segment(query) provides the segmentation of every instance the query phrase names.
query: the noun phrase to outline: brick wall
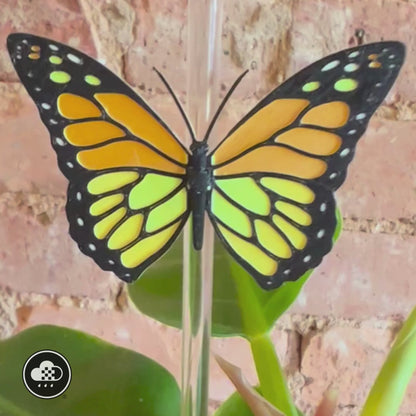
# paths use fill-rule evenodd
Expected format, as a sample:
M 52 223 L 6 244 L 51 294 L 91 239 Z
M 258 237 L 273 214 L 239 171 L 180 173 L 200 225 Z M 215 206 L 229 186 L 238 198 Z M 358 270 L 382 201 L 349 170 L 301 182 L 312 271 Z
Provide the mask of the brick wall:
M 223 41 L 223 70 L 221 77 L 225 89 L 246 68 L 252 69 L 231 100 L 219 127 L 224 133 L 263 95 L 290 74 L 322 56 L 353 44 L 355 29 L 364 28 L 366 42 L 388 39 L 402 40 L 407 46 L 407 61 L 394 88 L 372 121 L 365 137 L 360 143 L 346 183 L 337 194 L 344 219 L 344 231 L 331 254 L 326 257 L 289 313 L 279 322 L 273 335 L 300 406 L 305 410 L 315 405 L 329 384 L 339 386 L 340 402 L 337 415 L 356 415 L 403 319 L 415 304 L 416 286 L 414 275 L 416 268 L 416 139 L 416 30 L 416 0 L 350 0 L 251 0 L 226 1 Z M 67 234 L 68 227 L 64 212 L 66 181 L 58 170 L 47 132 L 39 120 L 36 109 L 18 81 L 7 56 L 6 48 L 1 46 L 0 54 L 0 337 L 7 337 L 29 326 L 48 323 L 84 330 L 117 344 L 139 351 L 159 361 L 175 374 L 179 375 L 180 334 L 138 314 L 127 303 L 124 288 L 111 274 L 100 271 L 92 261 L 81 254 Z M 180 134 L 184 129 L 171 100 L 151 69 L 154 65 L 162 70 L 179 96 L 184 99 L 186 84 L 186 0 L 59 0 L 0 0 L 0 45 L 4 45 L 8 32 L 20 31 L 44 35 L 76 47 L 99 58 L 136 88 Z M 243 368 L 252 382 L 256 381 L 247 344 L 239 339 L 213 341 L 215 350 Z M 211 375 L 212 408 L 234 390 L 214 364 Z M 401 410 L 403 415 L 416 414 L 416 382 L 414 378 Z

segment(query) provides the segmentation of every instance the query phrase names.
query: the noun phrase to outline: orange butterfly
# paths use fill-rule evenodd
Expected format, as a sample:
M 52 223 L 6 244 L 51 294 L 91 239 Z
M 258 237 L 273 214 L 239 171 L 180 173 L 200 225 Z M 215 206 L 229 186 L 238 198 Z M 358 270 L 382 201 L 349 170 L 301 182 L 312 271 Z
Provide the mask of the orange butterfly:
M 180 105 L 164 78 L 159 75 L 173 96 L 187 124 L 193 141 L 188 151 L 168 127 L 136 93 L 105 67 L 79 51 L 51 40 L 27 34 L 11 34 L 8 39 L 8 49 L 19 77 L 38 107 L 42 120 L 49 130 L 60 168 L 69 181 L 67 212 L 71 235 L 84 253 L 93 258 L 103 269 L 112 271 L 127 282 L 133 281 L 169 248 L 191 214 L 195 249 L 201 250 L 204 212 L 208 213 L 217 234 L 233 257 L 266 289 L 276 288 L 286 281 L 298 279 L 305 271 L 318 265 L 332 247 L 332 236 L 336 225 L 334 192 L 343 182 L 357 142 L 366 129 L 368 121 L 391 87 L 404 61 L 404 46 L 397 42 L 382 42 L 351 48 L 326 57 L 299 72 L 265 97 L 234 127 L 212 152 L 208 153 L 207 139 L 222 108 L 244 74 L 234 84 L 224 99 L 203 140 L 196 139 Z

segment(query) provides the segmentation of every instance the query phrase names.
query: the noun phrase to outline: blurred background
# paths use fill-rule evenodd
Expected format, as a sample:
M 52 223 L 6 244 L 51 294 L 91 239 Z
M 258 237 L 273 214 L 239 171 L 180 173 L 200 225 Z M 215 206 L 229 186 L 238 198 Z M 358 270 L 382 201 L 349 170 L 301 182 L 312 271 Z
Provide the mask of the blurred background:
M 211 144 L 221 139 L 236 122 L 260 99 L 290 75 L 323 56 L 357 44 L 357 30 L 364 30 L 364 43 L 397 39 L 407 45 L 407 58 L 396 84 L 370 123 L 369 129 L 359 143 L 344 186 L 336 194 L 344 220 L 343 231 L 333 250 L 316 270 L 294 305 L 276 326 L 273 337 L 299 407 L 305 411 L 316 406 L 329 384 L 339 388 L 340 398 L 337 415 L 356 415 L 404 318 L 416 303 L 416 86 L 416 1 L 350 0 L 225 0 L 222 37 L 221 97 L 244 70 L 250 70 L 229 101 L 218 124 Z M 70 45 L 97 58 L 129 83 L 173 129 L 181 137 L 185 132 L 183 122 L 170 96 L 152 69 L 156 67 L 162 72 L 182 102 L 186 104 L 187 67 L 186 58 L 186 0 L 24 0 L 14 1 L 0 0 L 0 254 L 0 340 L 33 326 L 46 323 L 78 329 L 142 353 L 160 362 L 180 380 L 180 333 L 141 314 L 129 303 L 124 284 L 111 274 L 100 270 L 91 259 L 82 255 L 67 233 L 68 226 L 64 210 L 67 182 L 58 169 L 47 130 L 41 122 L 35 106 L 18 80 L 4 46 L 9 32 L 26 32 L 48 37 Z M 241 338 L 213 340 L 213 349 L 243 369 L 253 385 L 256 381 L 248 346 Z M 233 387 L 218 367 L 212 362 L 210 404 L 212 410 L 232 393 Z M 416 381 L 415 377 L 400 411 L 401 416 L 416 415 Z

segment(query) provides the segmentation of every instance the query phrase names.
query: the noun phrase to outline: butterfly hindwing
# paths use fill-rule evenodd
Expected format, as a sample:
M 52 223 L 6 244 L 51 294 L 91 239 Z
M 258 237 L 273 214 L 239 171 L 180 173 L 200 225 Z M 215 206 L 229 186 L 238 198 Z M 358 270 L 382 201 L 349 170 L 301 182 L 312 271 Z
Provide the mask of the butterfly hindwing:
M 189 214 L 185 183 L 186 170 L 189 154 L 169 129 L 141 98 L 109 70 L 83 53 L 60 43 L 36 36 L 23 34 L 13 34 L 8 37 L 8 48 L 15 68 L 26 89 L 37 105 L 42 120 L 50 132 L 52 144 L 57 154 L 59 167 L 69 181 L 67 212 L 71 235 L 84 253 L 92 257 L 103 269 L 112 271 L 125 281 L 135 280 L 146 267 L 166 251 L 178 235 Z
M 316 266 L 320 261 L 322 251 L 329 251 L 331 247 L 331 238 L 336 225 L 335 212 L 335 202 L 331 191 L 323 192 L 320 186 L 312 182 L 308 184 L 271 174 L 256 173 L 252 175 L 243 175 L 216 179 L 210 200 L 210 216 L 217 233 L 229 250 L 251 275 L 255 277 L 261 286 L 267 289 L 278 286 L 293 275 L 300 276 L 308 269 Z M 298 256 L 303 252 L 303 257 Z
M 118 169 L 97 174 L 86 174 L 81 184 L 70 183 L 68 191 L 67 215 L 70 220 L 70 232 L 84 254 L 98 253 L 94 258 L 101 268 L 112 271 L 127 282 L 134 280 L 169 247 L 179 234 L 188 217 L 187 199 L 184 178 L 169 176 L 154 172 L 140 173 L 133 170 L 122 170 Z
M 237 261 L 253 275 L 261 286 L 267 289 L 280 286 L 284 281 L 297 279 L 310 268 L 317 266 L 332 246 L 332 237 L 336 224 L 333 192 L 343 183 L 348 165 L 352 159 L 357 141 L 365 131 L 370 117 L 385 97 L 397 76 L 404 59 L 404 46 L 397 42 L 382 42 L 349 49 L 324 58 L 299 72 L 273 91 L 240 121 L 210 155 L 210 164 L 213 170 L 214 185 L 210 195 L 209 215 L 219 236 Z

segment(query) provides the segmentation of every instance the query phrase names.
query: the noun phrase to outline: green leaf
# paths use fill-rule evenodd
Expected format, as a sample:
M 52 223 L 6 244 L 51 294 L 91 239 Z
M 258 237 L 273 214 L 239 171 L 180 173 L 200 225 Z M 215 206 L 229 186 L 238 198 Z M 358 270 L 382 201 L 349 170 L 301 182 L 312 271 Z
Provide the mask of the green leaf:
M 240 395 L 248 405 L 254 415 L 259 416 L 287 416 L 279 409 L 278 409 L 261 395 L 259 391 L 250 385 L 243 374 L 242 369 L 229 362 L 215 353 L 215 358 L 220 367 L 234 385 Z
M 183 242 L 182 238 L 178 238 L 163 258 L 149 268 L 139 280 L 128 286 L 129 295 L 135 306 L 143 313 L 163 323 L 181 329 L 182 313 L 182 246 Z M 229 271 L 231 258 L 223 248 L 220 242 L 216 239 L 214 254 L 214 276 L 213 299 L 212 334 L 216 336 L 244 335 L 239 308 L 236 296 L 235 286 Z
M 250 344 L 257 373 L 260 384 L 259 389 L 263 397 L 287 416 L 297 416 L 297 411 L 289 390 L 284 372 L 281 366 L 272 341 L 268 332 L 250 339 Z
M 242 336 L 246 338 L 266 331 L 272 328 L 276 320 L 287 310 L 297 297 L 300 291 L 312 272 L 311 269 L 295 282 L 287 282 L 277 289 L 270 291 L 266 291 L 260 288 L 249 274 L 233 260 L 223 247 L 222 243 L 216 238 L 214 248 L 214 276 L 213 297 L 212 336 Z M 163 258 L 150 267 L 138 281 L 128 287 L 129 295 L 135 306 L 143 313 L 163 323 L 181 329 L 182 305 L 182 238 L 179 238 Z M 251 328 L 247 328 L 247 322 L 243 323 L 244 310 L 250 312 L 256 303 L 261 310 L 257 315 L 261 320 L 252 320 Z M 341 228 L 341 217 L 337 209 L 337 227 L 334 233 L 333 242 L 338 238 Z M 251 292 L 251 297 L 239 300 L 238 294 L 243 286 Z
M 397 336 L 396 340 L 372 388 L 362 411 L 361 416 L 389 416 L 397 414 L 409 383 L 416 368 L 416 307 L 411 313 Z
M 243 400 L 238 392 L 235 392 L 224 402 L 221 405 L 215 412 L 213 416 L 254 416 L 250 409 L 244 400 Z M 297 410 L 299 416 L 303 416 L 303 413 L 299 410 Z
M 235 392 L 215 411 L 214 416 L 254 416 L 250 409 L 246 403 L 241 397 L 239 393 Z
M 39 326 L 28 329 L 9 339 L 0 342 L 0 416 L 43 416 L 48 415 L 73 416 L 179 416 L 180 392 L 176 382 L 172 375 L 157 363 L 144 356 L 129 350 L 115 346 L 78 331 L 52 326 Z M 33 353 L 46 349 L 57 351 L 67 359 L 72 369 L 72 382 L 62 396 L 48 400 L 37 398 L 27 391 L 22 380 L 22 370 L 25 362 Z

